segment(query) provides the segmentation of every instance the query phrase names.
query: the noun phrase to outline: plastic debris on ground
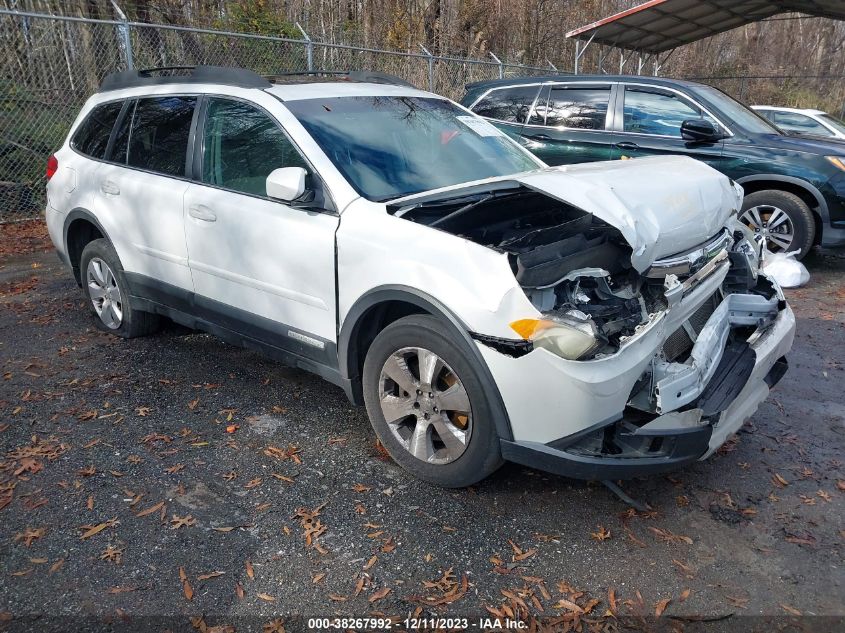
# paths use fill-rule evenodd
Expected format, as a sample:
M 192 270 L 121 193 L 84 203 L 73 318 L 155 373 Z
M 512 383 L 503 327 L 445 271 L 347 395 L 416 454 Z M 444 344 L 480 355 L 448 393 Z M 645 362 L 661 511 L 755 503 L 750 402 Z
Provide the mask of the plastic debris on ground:
M 798 251 L 786 253 L 782 252 L 773 253 L 765 249 L 763 256 L 763 263 L 762 270 L 767 274 L 774 278 L 782 288 L 794 288 L 799 287 L 807 283 L 810 279 L 810 275 L 807 269 L 797 258 Z

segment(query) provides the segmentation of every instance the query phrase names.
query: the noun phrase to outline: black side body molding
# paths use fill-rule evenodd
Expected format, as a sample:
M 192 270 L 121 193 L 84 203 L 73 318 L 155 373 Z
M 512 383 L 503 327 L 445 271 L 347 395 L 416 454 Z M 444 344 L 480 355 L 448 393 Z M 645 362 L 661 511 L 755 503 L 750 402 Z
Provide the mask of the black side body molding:
M 184 326 L 212 334 L 227 342 L 260 352 L 287 365 L 309 371 L 342 388 L 349 394 L 348 383 L 338 370 L 336 345 L 332 342 L 272 320 L 247 312 L 197 294 L 137 273 L 124 272 L 129 288 L 130 299 L 133 307 L 165 316 Z

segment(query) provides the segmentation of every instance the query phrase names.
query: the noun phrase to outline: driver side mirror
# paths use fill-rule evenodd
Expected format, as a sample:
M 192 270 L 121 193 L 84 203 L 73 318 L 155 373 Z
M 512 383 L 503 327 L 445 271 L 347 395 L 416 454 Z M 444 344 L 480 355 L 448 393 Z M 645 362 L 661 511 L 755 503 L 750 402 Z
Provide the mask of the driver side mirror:
M 684 140 L 695 142 L 715 142 L 724 138 L 724 134 L 718 131 L 711 122 L 704 119 L 690 119 L 683 121 L 681 128 L 681 135 Z
M 268 197 L 288 202 L 294 201 L 301 196 L 306 191 L 305 180 L 308 172 L 302 167 L 284 167 L 275 169 L 267 176 L 266 183 L 266 192 Z

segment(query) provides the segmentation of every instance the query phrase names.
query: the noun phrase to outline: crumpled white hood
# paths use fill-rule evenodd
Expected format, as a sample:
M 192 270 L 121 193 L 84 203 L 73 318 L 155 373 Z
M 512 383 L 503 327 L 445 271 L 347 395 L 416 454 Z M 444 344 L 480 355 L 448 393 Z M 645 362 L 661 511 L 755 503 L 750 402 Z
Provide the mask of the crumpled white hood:
M 646 270 L 654 260 L 690 249 L 716 234 L 727 222 L 731 214 L 739 210 L 743 196 L 741 187 L 733 185 L 727 177 L 701 162 L 688 157 L 667 156 L 569 166 L 534 172 L 515 178 L 524 185 L 559 199 L 590 213 L 619 229 L 633 249 L 632 264 L 639 271 Z
M 577 207 L 618 228 L 633 249 L 632 264 L 637 271 L 643 272 L 657 259 L 682 252 L 704 242 L 726 225 L 731 214 L 739 210 L 743 195 L 741 187 L 732 183 L 727 177 L 702 162 L 683 156 L 665 156 L 557 167 L 481 181 L 411 196 L 400 201 L 392 201 L 391 205 L 440 197 L 445 193 L 478 191 L 516 182 Z

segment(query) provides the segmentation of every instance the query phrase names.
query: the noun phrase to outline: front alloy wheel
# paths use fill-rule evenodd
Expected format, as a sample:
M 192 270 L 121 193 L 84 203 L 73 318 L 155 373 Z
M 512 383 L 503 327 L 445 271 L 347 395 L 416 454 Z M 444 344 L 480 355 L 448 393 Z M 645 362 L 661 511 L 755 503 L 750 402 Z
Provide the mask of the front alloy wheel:
M 747 209 L 739 220 L 756 233 L 762 236 L 769 251 L 774 252 L 790 252 L 793 246 L 795 231 L 793 224 L 786 212 L 781 208 L 770 205 L 759 205 Z
M 413 314 L 398 319 L 382 329 L 369 346 L 363 364 L 361 385 L 368 415 L 380 442 L 397 464 L 420 479 L 436 485 L 452 488 L 472 485 L 493 472 L 502 464 L 498 427 L 506 423 L 491 402 L 497 387 L 484 371 L 472 348 L 448 322 L 427 314 Z
M 86 274 L 86 280 L 88 288 L 88 293 L 94 309 L 102 322 L 108 329 L 115 330 L 119 328 L 123 320 L 123 310 L 121 293 L 115 275 L 107 263 L 99 257 L 93 257 L 88 264 Z
M 740 221 L 765 240 L 765 245 L 768 250 L 775 253 L 797 252 L 797 259 L 803 258 L 811 249 L 815 241 L 816 228 L 814 215 L 805 201 L 794 193 L 780 190 L 764 190 L 751 193 L 745 196 L 741 210 L 738 215 Z
M 459 458 L 465 452 L 472 433 L 472 412 L 468 394 L 458 375 L 445 361 L 432 351 L 419 347 L 404 347 L 389 356 L 382 366 L 379 383 L 379 403 L 389 430 L 400 445 L 414 457 L 430 464 L 446 464 Z

